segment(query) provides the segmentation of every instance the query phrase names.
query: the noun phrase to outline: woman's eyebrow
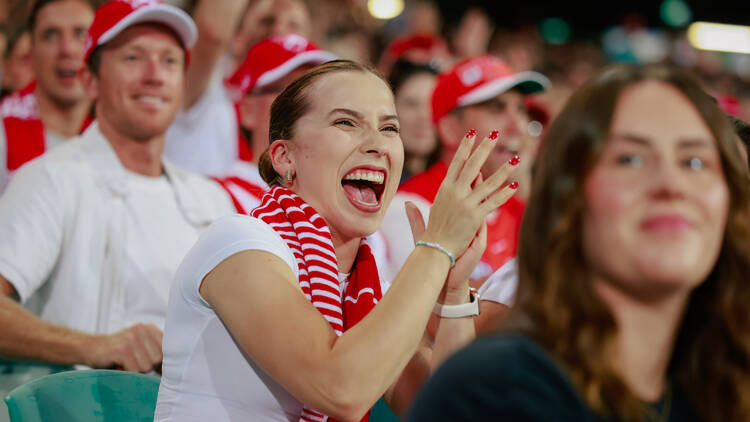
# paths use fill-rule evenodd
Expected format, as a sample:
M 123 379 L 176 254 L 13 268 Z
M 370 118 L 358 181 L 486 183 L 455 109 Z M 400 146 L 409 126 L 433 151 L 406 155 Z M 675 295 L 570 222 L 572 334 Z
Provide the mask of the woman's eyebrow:
M 398 116 L 394 114 L 392 115 L 385 115 L 380 117 L 380 120 L 383 121 L 396 120 L 394 121 L 398 122 Z
M 612 134 L 609 139 L 615 141 L 622 141 L 643 146 L 649 146 L 653 143 L 651 139 L 646 137 L 626 132 L 622 132 L 620 133 Z M 713 148 L 713 143 L 711 140 L 699 137 L 687 138 L 680 138 L 677 143 L 677 148 L 681 149 L 702 148 Z
M 649 146 L 652 144 L 651 140 L 645 137 L 631 133 L 625 132 L 620 132 L 622 133 L 617 133 L 610 135 L 609 140 L 612 141 L 623 141 L 640 145 L 645 146 Z
M 346 114 L 360 120 L 364 120 L 364 116 L 359 112 L 351 109 L 345 108 L 335 108 L 328 113 L 329 116 L 338 113 Z M 384 121 L 394 120 L 398 122 L 398 116 L 395 114 L 385 115 L 381 116 L 379 120 Z
M 363 115 L 360 113 L 354 110 L 345 108 L 336 108 L 332 110 L 327 114 L 330 116 L 337 113 L 341 113 L 349 115 L 357 119 L 363 119 Z
M 713 148 L 715 144 L 711 141 L 703 138 L 684 138 L 679 140 L 678 144 L 678 148 Z

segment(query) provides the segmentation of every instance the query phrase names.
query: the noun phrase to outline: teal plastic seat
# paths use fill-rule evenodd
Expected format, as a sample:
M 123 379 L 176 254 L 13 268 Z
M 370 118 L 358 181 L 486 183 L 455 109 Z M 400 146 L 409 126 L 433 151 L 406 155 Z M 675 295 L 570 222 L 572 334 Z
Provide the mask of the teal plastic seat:
M 401 422 L 399 418 L 394 413 L 385 401 L 381 398 L 375 405 L 372 409 L 370 415 L 369 422 Z
M 83 370 L 58 373 L 40 378 L 13 389 L 5 398 L 11 422 L 129 422 L 153 421 L 160 379 L 156 377 L 123 371 L 105 370 Z

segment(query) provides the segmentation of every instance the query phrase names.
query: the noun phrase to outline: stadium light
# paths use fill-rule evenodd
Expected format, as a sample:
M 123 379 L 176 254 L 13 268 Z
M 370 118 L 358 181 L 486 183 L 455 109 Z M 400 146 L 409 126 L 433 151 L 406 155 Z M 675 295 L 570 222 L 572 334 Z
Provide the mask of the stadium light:
M 367 7 L 368 5 L 368 10 L 372 16 L 378 19 L 390 19 L 394 18 L 402 13 L 404 9 L 404 0 L 368 0 Z
M 737 53 L 741 53 L 750 54 L 750 27 L 746 26 L 701 22 L 695 22 L 688 27 L 687 36 L 690 43 L 697 49 Z

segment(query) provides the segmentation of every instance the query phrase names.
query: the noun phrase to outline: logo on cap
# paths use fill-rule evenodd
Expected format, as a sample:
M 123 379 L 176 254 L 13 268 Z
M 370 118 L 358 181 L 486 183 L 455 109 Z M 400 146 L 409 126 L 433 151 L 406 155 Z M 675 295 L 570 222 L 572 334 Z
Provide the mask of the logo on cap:
M 307 48 L 308 44 L 308 40 L 301 36 L 296 34 L 289 34 L 284 36 L 283 45 L 284 49 L 290 51 L 297 53 L 303 51 Z
M 130 4 L 133 9 L 135 9 L 146 5 L 153 4 L 158 4 L 159 2 L 155 0 L 125 0 L 126 2 Z
M 468 68 L 459 73 L 459 78 L 464 86 L 468 86 L 472 85 L 479 81 L 482 77 L 482 69 L 477 65 Z

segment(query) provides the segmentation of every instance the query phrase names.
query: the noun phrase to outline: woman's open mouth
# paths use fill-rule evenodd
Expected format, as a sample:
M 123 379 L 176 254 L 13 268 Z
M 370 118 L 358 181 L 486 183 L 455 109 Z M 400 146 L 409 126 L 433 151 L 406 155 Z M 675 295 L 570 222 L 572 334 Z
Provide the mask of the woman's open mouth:
M 364 212 L 377 212 L 380 208 L 382 195 L 384 191 L 387 177 L 386 171 L 379 169 L 359 167 L 351 170 L 344 176 L 341 183 L 345 193 L 350 202 L 358 209 Z

